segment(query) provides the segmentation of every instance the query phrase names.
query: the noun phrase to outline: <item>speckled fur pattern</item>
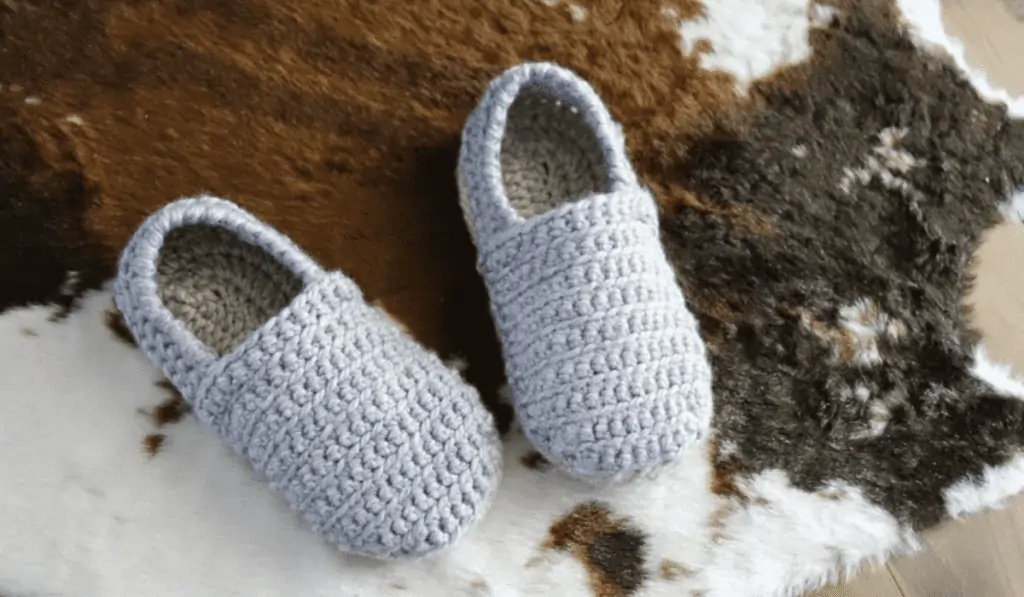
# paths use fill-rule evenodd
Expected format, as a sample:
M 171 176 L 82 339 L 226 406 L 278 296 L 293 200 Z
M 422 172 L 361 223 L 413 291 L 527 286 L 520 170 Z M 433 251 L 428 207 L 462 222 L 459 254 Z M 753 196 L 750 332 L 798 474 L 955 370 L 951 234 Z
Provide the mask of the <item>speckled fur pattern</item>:
M 964 302 L 978 245 L 990 226 L 1024 220 L 1024 104 L 965 67 L 964 51 L 943 31 L 939 0 L 604 0 L 391 2 L 232 0 L 109 0 L 102 2 L 37 2 L 0 12 L 4 76 L 0 98 L 0 280 L 0 373 L 5 383 L 0 409 L 0 528 L 0 594 L 221 597 L 227 592 L 285 597 L 486 595 L 792 597 L 919 546 L 923 529 L 1003 503 L 1024 491 L 1021 378 L 986 357 Z M 327 270 L 342 270 L 422 344 L 459 366 L 493 413 L 503 437 L 503 482 L 486 517 L 436 557 L 382 564 L 339 551 L 320 538 L 174 394 L 113 312 L 109 287 L 118 254 L 144 217 L 174 197 L 203 191 L 226 196 L 297 242 Z M 715 369 L 712 435 L 658 474 L 607 487 L 572 479 L 529 443 L 515 424 L 485 287 L 457 198 L 456 168 L 461 128 L 491 79 L 515 64 L 537 60 L 561 63 L 590 82 L 622 129 L 637 176 L 658 202 L 661 237 Z
M 741 140 L 709 140 L 696 145 L 679 175 L 707 207 L 728 212 L 754 214 L 769 227 L 752 227 L 679 206 L 662 227 L 680 275 L 689 282 L 716 370 L 730 372 L 715 377 L 717 464 L 724 479 L 774 468 L 785 470 L 797 487 L 814 492 L 836 477 L 855 483 L 872 499 L 914 528 L 928 528 L 947 515 L 942 490 L 960 478 L 978 475 L 986 465 L 1003 462 L 1024 440 L 1024 402 L 999 395 L 970 372 L 978 339 L 962 301 L 972 280 L 972 258 L 984 230 L 1001 219 L 1000 207 L 1024 182 L 1024 123 L 1008 118 L 1005 106 L 981 102 L 952 64 L 915 53 L 885 3 L 841 8 L 832 27 L 817 34 L 828 49 L 803 83 L 790 88 L 784 78 L 758 87 L 766 104 Z M 941 103 L 919 89 L 943 90 Z

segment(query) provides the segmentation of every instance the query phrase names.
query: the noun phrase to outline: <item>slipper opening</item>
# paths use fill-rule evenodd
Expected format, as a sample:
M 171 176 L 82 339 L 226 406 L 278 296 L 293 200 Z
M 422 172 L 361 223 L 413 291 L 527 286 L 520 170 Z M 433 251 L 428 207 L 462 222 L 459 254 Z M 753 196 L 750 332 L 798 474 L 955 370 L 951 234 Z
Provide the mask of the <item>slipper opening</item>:
M 610 169 L 597 136 L 577 106 L 556 97 L 542 85 L 528 84 L 522 88 L 509 108 L 500 154 L 501 177 L 507 199 L 513 210 L 522 218 L 535 216 L 594 194 L 606 193 L 612 190 Z
M 157 292 L 165 307 L 178 322 L 202 343 L 221 356 L 231 352 L 249 335 L 290 304 L 303 288 L 303 281 L 299 276 L 263 249 L 245 241 L 229 230 L 208 225 L 190 224 L 170 230 L 164 240 L 157 262 Z

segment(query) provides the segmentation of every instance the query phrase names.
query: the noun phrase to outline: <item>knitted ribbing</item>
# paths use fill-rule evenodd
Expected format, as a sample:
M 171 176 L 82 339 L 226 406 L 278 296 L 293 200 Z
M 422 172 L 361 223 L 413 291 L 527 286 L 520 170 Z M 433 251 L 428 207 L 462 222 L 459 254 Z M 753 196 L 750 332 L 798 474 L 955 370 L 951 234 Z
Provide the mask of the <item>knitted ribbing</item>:
M 417 557 L 449 545 L 483 514 L 498 483 L 501 463 L 500 446 L 491 415 L 483 407 L 476 391 L 434 354 L 407 337 L 383 312 L 366 304 L 356 284 L 339 272 L 326 273 L 284 236 L 228 202 L 209 196 L 173 202 L 147 219 L 129 242 L 120 261 L 114 298 L 140 348 L 162 368 L 200 418 L 252 463 L 321 536 L 349 551 L 380 558 Z
M 495 323 L 503 349 L 510 388 L 523 431 L 542 453 L 582 477 L 614 481 L 657 468 L 706 435 L 711 418 L 711 374 L 703 342 L 660 243 L 657 208 L 649 192 L 639 186 L 627 158 L 623 134 L 591 87 L 574 74 L 553 64 L 524 64 L 505 72 L 492 83 L 464 127 L 459 164 L 459 185 L 464 213 L 478 249 L 478 268 L 488 288 Z

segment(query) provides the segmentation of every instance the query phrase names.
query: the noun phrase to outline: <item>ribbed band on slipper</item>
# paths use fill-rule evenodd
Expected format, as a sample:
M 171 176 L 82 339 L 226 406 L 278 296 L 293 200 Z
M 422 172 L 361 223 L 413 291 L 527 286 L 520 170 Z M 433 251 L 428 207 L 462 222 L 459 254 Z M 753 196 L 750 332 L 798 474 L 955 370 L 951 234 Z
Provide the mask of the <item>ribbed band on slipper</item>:
M 500 475 L 500 446 L 491 415 L 482 407 L 477 392 L 434 354 L 411 340 L 381 311 L 366 304 L 357 286 L 342 273 L 325 273 L 289 240 L 234 205 L 215 198 L 205 197 L 174 202 L 146 220 L 126 247 L 120 262 L 114 297 L 141 349 L 160 365 L 198 415 L 271 482 L 318 533 L 344 550 L 381 558 L 422 556 L 453 543 L 485 512 Z M 263 302 L 277 309 L 244 335 L 228 328 L 239 322 L 249 326 L 257 317 L 238 313 Z M 194 231 L 186 243 L 168 239 L 181 230 Z M 218 300 L 238 308 L 229 311 L 217 307 Z M 215 285 L 212 295 L 189 300 Z M 218 322 L 226 322 L 223 330 L 206 329 Z M 222 338 L 238 339 L 217 349 Z M 198 251 L 192 244 L 199 242 L 212 243 Z M 293 296 L 275 296 L 291 287 Z M 257 296 L 232 296 L 257 292 Z
M 550 64 L 526 64 L 507 71 L 493 82 L 464 127 L 458 174 L 463 209 L 478 248 L 478 268 L 488 288 L 515 406 L 526 435 L 541 452 L 579 476 L 601 480 L 616 480 L 657 469 L 707 434 L 711 415 L 711 375 L 704 345 L 659 240 L 657 207 L 649 193 L 640 187 L 626 157 L 622 133 L 590 86 L 571 72 Z

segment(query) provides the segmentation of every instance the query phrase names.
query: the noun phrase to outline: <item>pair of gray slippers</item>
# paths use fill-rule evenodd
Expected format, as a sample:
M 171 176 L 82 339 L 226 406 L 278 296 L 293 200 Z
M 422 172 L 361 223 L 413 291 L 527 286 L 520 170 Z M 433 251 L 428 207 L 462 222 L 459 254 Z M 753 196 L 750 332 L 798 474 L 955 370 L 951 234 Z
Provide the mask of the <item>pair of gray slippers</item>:
M 411 339 L 385 314 L 367 304 L 356 284 L 341 272 L 326 272 L 293 242 L 232 203 L 206 196 L 175 201 L 149 217 L 130 240 L 120 260 L 114 298 L 139 346 L 162 369 L 202 420 L 252 463 L 320 535 L 346 551 L 381 558 L 420 557 L 451 544 L 484 514 L 502 475 L 502 449 L 494 423 L 475 390 L 437 356 Z M 612 483 L 655 471 L 706 435 L 711 418 L 711 376 L 704 346 L 659 240 L 657 207 L 628 162 L 623 134 L 591 87 L 574 73 L 549 63 L 516 66 L 494 80 L 464 127 L 458 175 L 463 210 L 478 251 L 478 268 L 488 289 L 516 410 L 525 434 L 541 453 L 575 476 Z

